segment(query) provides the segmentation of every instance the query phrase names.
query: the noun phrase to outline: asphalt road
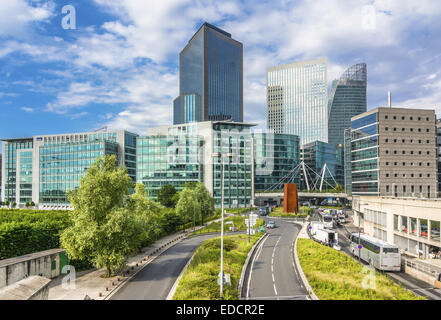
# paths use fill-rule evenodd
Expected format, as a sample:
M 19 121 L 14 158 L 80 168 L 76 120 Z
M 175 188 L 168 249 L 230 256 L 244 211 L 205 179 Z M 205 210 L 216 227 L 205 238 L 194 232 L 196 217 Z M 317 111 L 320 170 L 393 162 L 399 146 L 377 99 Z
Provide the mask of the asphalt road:
M 293 248 L 295 240 L 300 230 L 300 226 L 294 223 L 275 218 L 269 217 L 264 220 L 274 220 L 276 224 L 276 228 L 268 230 L 269 235 L 259 245 L 250 259 L 249 266 L 244 281 L 242 294 L 246 299 L 273 300 L 304 300 L 308 299 L 308 293 L 304 287 L 294 263 Z
M 110 298 L 112 300 L 165 300 L 176 280 L 196 249 L 206 240 L 220 235 L 218 234 L 205 235 L 192 237 L 186 239 L 167 250 L 144 268 L 129 281 Z

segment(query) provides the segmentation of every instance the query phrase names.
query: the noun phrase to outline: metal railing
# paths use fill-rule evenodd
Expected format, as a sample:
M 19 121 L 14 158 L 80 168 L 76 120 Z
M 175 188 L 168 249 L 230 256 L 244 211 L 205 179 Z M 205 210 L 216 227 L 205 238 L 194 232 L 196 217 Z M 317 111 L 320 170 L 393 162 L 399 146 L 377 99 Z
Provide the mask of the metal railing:
M 415 260 L 404 258 L 402 258 L 401 263 L 403 267 L 405 266 L 416 270 L 438 279 L 440 273 L 430 267 Z

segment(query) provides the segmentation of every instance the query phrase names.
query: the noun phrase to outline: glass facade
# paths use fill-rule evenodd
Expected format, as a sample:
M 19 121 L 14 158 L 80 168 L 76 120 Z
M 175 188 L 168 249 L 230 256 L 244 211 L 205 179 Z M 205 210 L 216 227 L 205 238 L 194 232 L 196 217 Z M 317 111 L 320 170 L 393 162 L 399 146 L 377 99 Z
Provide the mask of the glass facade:
M 311 181 L 316 181 L 317 177 L 316 173 L 320 174 L 325 164 L 328 169 L 325 174 L 324 179 L 327 183 L 323 182 L 323 189 L 331 189 L 336 186 L 337 165 L 337 158 L 338 160 L 336 148 L 334 145 L 320 141 L 316 141 L 305 145 L 304 144 L 302 153 L 303 159 L 308 177 Z M 306 189 L 307 187 L 303 177 L 302 185 L 302 189 Z M 317 189 L 319 186 L 317 184 Z M 310 185 L 311 188 L 311 182 Z
M 39 164 L 40 168 L 39 189 L 39 195 L 40 203 L 45 204 L 68 204 L 67 191 L 76 189 L 79 185 L 80 179 L 85 175 L 86 171 L 97 158 L 109 154 L 118 155 L 118 145 L 114 142 L 102 140 L 97 141 L 81 142 L 75 142 L 56 144 L 49 144 L 40 146 L 40 158 Z
M 254 186 L 255 192 L 262 192 L 268 190 L 279 191 L 283 191 L 284 183 L 278 183 L 297 167 L 300 162 L 300 140 L 298 136 L 286 134 L 258 133 L 253 133 L 254 149 L 254 165 L 255 169 L 254 182 Z M 300 184 L 300 174 L 293 178 L 283 182 L 295 183 Z
M 327 59 L 320 59 L 300 62 L 287 65 L 272 67 L 268 68 L 267 75 L 267 128 L 275 133 L 293 134 L 299 136 L 301 140 L 301 145 L 307 144 L 316 141 L 328 142 L 328 117 L 327 94 Z
M 352 174 L 351 143 L 351 129 L 349 128 L 344 131 L 344 188 L 346 193 L 348 194 L 352 194 Z
M 33 151 L 19 151 L 20 156 L 19 165 L 19 203 L 24 204 L 32 202 L 32 169 Z
M 375 195 L 379 195 L 379 179 L 378 174 L 379 170 L 378 163 L 378 111 L 352 121 L 351 124 L 351 154 L 350 158 L 351 164 L 351 171 L 352 193 L 361 195 L 366 194 Z
M 172 184 L 179 192 L 183 189 L 182 185 L 188 182 L 203 182 L 203 167 L 201 147 L 202 147 L 202 138 L 196 135 L 191 135 L 168 136 L 158 136 L 138 137 L 137 142 L 137 182 L 143 183 L 146 187 L 147 195 L 153 199 L 157 199 L 158 191 L 165 185 Z
M 205 22 L 181 52 L 180 57 L 180 97 L 174 101 L 174 124 L 204 121 L 213 121 L 232 120 L 236 122 L 243 122 L 243 47 L 241 43 L 231 38 L 231 34 Z M 191 100 L 185 100 L 188 95 Z
M 222 171 L 224 178 L 224 206 L 228 208 L 235 207 L 243 207 L 250 206 L 252 195 L 252 164 L 251 160 L 252 156 L 252 138 L 249 126 L 231 123 L 215 123 L 213 125 L 213 153 L 219 153 L 224 156 L 213 159 L 213 196 L 216 202 L 216 206 L 220 208 L 221 202 L 221 185 Z M 231 158 L 226 157 L 229 154 L 233 154 Z M 234 201 L 237 201 L 237 205 L 234 205 Z
M 344 130 L 351 127 L 351 118 L 367 111 L 367 99 L 366 95 L 367 79 L 367 67 L 365 63 L 361 63 L 352 66 L 346 70 L 339 80 L 333 80 L 330 97 L 328 103 L 329 118 L 328 125 L 328 142 L 335 145 L 342 144 L 344 143 Z
M 19 203 L 20 199 L 18 195 L 17 197 L 17 170 L 22 170 L 17 167 L 17 160 L 18 154 L 20 150 L 33 148 L 33 138 L 28 139 L 19 139 L 3 140 L 3 146 L 4 168 L 2 168 L 5 182 L 2 196 L 5 202 L 7 200 L 11 203 L 15 202 Z M 18 184 L 20 184 L 19 180 Z

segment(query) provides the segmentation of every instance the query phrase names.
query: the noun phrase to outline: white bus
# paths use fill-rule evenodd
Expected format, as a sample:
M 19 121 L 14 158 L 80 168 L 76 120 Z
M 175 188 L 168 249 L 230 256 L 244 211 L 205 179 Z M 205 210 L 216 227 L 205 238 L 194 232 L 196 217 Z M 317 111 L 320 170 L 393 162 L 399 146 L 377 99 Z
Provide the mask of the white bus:
M 323 224 L 324 228 L 331 229 L 335 228 L 334 227 L 334 220 L 332 215 L 328 214 L 323 214 L 322 217 Z
M 350 248 L 353 255 L 358 257 L 360 252 L 360 258 L 371 265 L 372 265 L 379 270 L 390 271 L 401 271 L 401 257 L 399 247 L 386 242 L 363 234 L 361 234 L 359 239 L 358 233 L 352 233 L 351 238 L 351 244 Z M 358 247 L 359 243 L 362 246 L 361 251 Z

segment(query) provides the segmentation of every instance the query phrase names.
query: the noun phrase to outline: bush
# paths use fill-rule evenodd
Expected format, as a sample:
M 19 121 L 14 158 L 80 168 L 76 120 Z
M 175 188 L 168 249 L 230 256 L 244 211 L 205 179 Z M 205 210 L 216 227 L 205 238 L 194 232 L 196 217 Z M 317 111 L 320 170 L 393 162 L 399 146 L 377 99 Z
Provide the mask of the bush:
M 21 210 L 15 209 L 8 210 L 2 209 L 0 212 L 0 260 L 60 247 L 59 238 L 61 231 L 65 229 L 71 222 L 66 211 L 53 211 Z

